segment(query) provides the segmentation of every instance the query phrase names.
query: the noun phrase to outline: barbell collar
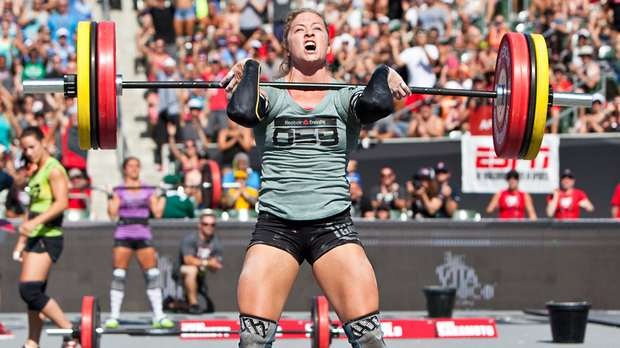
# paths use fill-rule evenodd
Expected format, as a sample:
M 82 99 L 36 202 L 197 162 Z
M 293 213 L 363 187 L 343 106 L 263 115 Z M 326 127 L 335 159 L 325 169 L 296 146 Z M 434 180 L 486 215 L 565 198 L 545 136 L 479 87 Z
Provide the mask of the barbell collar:
M 591 107 L 593 103 L 593 95 L 591 94 L 576 93 L 560 92 L 552 92 L 550 95 L 550 104 L 555 106 L 578 107 Z

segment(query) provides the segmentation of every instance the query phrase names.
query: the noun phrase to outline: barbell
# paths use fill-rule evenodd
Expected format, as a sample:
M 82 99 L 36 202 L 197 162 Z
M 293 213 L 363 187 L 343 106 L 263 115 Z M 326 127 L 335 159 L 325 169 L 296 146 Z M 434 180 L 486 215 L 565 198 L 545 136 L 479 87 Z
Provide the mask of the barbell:
M 547 45 L 541 34 L 506 33 L 501 40 L 495 70 L 494 90 L 484 90 L 433 88 L 409 86 L 411 92 L 415 94 L 490 98 L 494 99 L 493 116 L 493 136 L 495 152 L 499 157 L 508 158 L 534 159 L 539 151 L 545 129 L 548 106 L 591 107 L 594 97 L 589 94 L 555 92 L 550 89 Z M 225 87 L 218 81 L 124 81 L 116 71 L 116 51 L 115 24 L 110 21 L 97 22 L 79 22 L 77 32 L 77 73 L 55 79 L 23 80 L 24 94 L 63 93 L 67 97 L 77 97 L 78 111 L 78 133 L 80 148 L 85 149 L 115 149 L 117 141 L 117 96 L 121 95 L 123 89 L 164 88 L 197 88 L 208 89 Z M 286 89 L 309 90 L 333 90 L 352 87 L 366 87 L 359 84 L 331 83 L 295 83 L 275 81 L 271 82 L 260 82 L 261 86 Z
M 139 328 L 117 329 L 105 329 L 100 326 L 101 320 L 99 302 L 94 296 L 84 296 L 82 300 L 80 321 L 78 325 L 71 329 L 47 329 L 46 334 L 52 336 L 70 336 L 78 340 L 82 348 L 101 348 L 100 340 L 102 335 L 158 336 L 180 336 L 184 334 L 197 333 L 193 331 L 174 329 L 147 329 Z M 311 309 L 311 317 L 312 327 L 308 330 L 278 330 L 277 333 L 286 334 L 305 334 L 311 336 L 311 348 L 328 348 L 333 337 L 337 337 L 344 334 L 344 330 L 332 327 L 329 317 L 329 304 L 327 299 L 323 296 L 316 296 L 312 298 Z M 239 334 L 239 331 L 223 330 L 217 328 L 213 329 L 207 328 L 202 332 L 212 334 Z

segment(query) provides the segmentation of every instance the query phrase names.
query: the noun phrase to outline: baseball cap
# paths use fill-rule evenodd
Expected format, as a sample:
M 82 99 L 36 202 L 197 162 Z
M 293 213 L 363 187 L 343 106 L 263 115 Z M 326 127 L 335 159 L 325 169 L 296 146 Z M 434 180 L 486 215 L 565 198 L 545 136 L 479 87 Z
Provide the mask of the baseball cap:
M 511 170 L 506 173 L 506 180 L 513 179 L 519 180 L 519 173 L 515 170 Z
M 237 179 L 247 179 L 248 175 L 246 171 L 241 170 L 238 170 L 234 171 L 234 178 Z
M 61 37 L 63 36 L 68 37 L 69 33 L 69 32 L 66 28 L 62 27 L 56 31 L 56 35 L 57 37 Z
M 69 178 L 72 178 L 83 177 L 83 171 L 77 168 L 72 168 L 68 173 Z
M 169 57 L 165 59 L 163 64 L 165 68 L 166 67 L 175 67 L 176 65 L 176 63 L 174 59 L 170 57 Z
M 202 110 L 203 108 L 203 103 L 200 99 L 196 98 L 193 98 L 189 100 L 188 105 L 190 109 L 198 109 Z
M 595 93 L 593 96 L 593 102 L 601 102 L 599 103 L 604 104 L 605 102 L 606 101 L 604 96 L 600 93 Z
M 252 48 L 258 49 L 262 47 L 262 43 L 258 40 L 252 40 L 250 44 Z
M 444 173 L 448 173 L 449 171 L 449 169 L 446 163 L 442 161 L 436 164 L 434 169 L 435 173 L 443 172 Z
M 427 167 L 423 167 L 419 169 L 418 170 L 415 175 L 415 178 L 421 180 L 427 179 L 427 180 L 432 178 L 432 169 Z
M 579 56 L 592 56 L 594 52 L 594 50 L 592 46 L 587 45 L 585 46 L 581 46 L 583 47 L 579 48 L 578 53 Z
M 571 169 L 567 168 L 561 172 L 560 179 L 567 177 L 574 179 L 575 178 L 574 174 Z

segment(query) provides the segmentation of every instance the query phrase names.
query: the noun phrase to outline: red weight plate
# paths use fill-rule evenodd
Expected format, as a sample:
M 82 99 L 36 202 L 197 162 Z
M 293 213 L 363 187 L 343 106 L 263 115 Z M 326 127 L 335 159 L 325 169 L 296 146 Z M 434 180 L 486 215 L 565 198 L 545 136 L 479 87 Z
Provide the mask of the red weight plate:
M 95 305 L 95 300 L 93 296 L 84 296 L 82 302 L 81 313 L 80 336 L 80 344 L 82 348 L 95 348 L 95 335 L 94 337 L 95 321 L 94 313 Z
M 117 145 L 117 107 L 116 80 L 115 23 L 110 21 L 103 21 L 98 24 L 97 29 L 98 33 L 97 38 L 97 68 L 98 97 L 99 115 L 99 144 L 101 149 L 115 149 Z
M 329 317 L 329 304 L 325 296 L 316 296 L 313 300 L 312 312 L 313 328 L 313 347 L 318 348 L 329 348 L 331 341 L 331 333 Z
M 519 158 L 525 158 L 529 149 L 532 138 L 532 134 L 536 113 L 536 101 L 537 93 L 536 80 L 537 76 L 536 57 L 536 53 L 533 41 L 529 33 L 524 35 L 528 47 L 530 66 L 530 86 L 526 124 L 522 144 L 519 153 Z
M 522 144 L 527 125 L 528 107 L 530 87 L 530 71 L 529 52 L 526 40 L 522 33 L 506 33 L 501 41 L 496 64 L 495 77 L 495 89 L 498 94 L 494 104 L 493 115 L 493 136 L 495 152 L 499 157 L 508 158 L 517 158 Z
M 212 160 L 208 160 L 207 163 L 210 169 L 212 181 L 211 183 L 212 185 L 212 193 L 211 208 L 214 209 L 218 208 L 220 204 L 222 195 L 222 180 L 220 168 L 217 162 Z

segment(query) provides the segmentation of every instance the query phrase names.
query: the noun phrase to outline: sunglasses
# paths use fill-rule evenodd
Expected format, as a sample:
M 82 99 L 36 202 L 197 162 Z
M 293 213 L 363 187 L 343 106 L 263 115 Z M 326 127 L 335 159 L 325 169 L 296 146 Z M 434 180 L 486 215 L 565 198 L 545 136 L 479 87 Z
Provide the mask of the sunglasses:
M 201 225 L 204 226 L 211 226 L 213 227 L 217 224 L 213 223 L 207 223 L 201 222 Z

